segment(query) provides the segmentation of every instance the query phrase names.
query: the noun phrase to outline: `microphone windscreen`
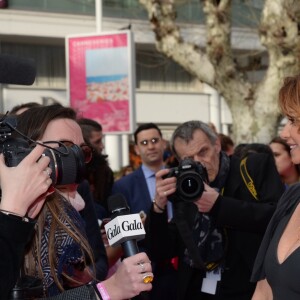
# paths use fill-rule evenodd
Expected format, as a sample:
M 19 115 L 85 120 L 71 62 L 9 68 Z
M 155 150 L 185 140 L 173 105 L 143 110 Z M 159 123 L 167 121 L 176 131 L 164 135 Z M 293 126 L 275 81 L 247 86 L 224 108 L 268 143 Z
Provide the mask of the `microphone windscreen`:
M 107 201 L 108 205 L 108 211 L 112 214 L 112 218 L 121 215 L 129 214 L 130 210 L 127 203 L 126 198 L 121 194 L 116 194 L 111 196 L 110 196 Z
M 36 75 L 36 65 L 34 60 L 29 58 L 21 58 L 16 56 L 5 54 L 0 54 L 0 84 L 10 84 L 27 85 L 31 85 L 34 83 Z

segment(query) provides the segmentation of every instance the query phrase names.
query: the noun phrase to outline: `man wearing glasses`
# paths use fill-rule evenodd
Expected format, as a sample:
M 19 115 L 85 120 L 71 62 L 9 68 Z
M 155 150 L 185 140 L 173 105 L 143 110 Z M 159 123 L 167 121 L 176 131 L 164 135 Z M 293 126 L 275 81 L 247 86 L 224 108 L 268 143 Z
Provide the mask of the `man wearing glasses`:
M 142 210 L 146 215 L 150 210 L 155 194 L 156 184 L 155 173 L 164 168 L 163 154 L 166 146 L 165 140 L 163 140 L 161 131 L 157 125 L 153 123 L 147 123 L 139 126 L 134 133 L 135 151 L 141 158 L 142 163 L 140 167 L 132 173 L 123 177 L 115 182 L 112 190 L 113 194 L 120 193 L 124 195 L 130 208 L 131 213 L 140 213 Z M 169 260 L 157 262 L 152 261 L 152 265 L 154 272 L 155 282 L 153 282 L 153 288 L 151 292 L 150 299 L 161 300 L 175 298 L 174 291 L 175 270 Z M 139 244 L 140 251 L 143 247 L 142 240 Z M 147 249 L 144 249 L 147 253 Z
M 131 213 L 139 213 L 143 211 L 147 214 L 151 207 L 155 194 L 155 173 L 163 168 L 164 168 L 163 155 L 165 148 L 165 141 L 163 140 L 161 131 L 155 123 L 147 123 L 139 126 L 134 133 L 135 151 L 141 158 L 142 164 L 139 168 L 129 175 L 123 177 L 114 183 L 112 191 L 113 194 L 120 193 L 124 195 L 130 208 Z

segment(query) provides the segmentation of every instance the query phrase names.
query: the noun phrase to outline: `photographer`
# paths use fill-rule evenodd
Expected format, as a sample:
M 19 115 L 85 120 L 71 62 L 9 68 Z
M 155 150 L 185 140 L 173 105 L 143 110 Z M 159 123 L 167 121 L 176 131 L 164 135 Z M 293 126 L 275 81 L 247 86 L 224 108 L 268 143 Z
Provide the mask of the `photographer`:
M 56 174 L 58 182 L 54 182 L 55 192 L 47 200 L 40 213 L 37 217 L 36 230 L 26 251 L 23 271 L 26 276 L 30 276 L 42 280 L 42 294 L 38 297 L 55 296 L 65 290 L 83 285 L 94 279 L 101 280 L 106 279 L 107 269 L 107 257 L 93 208 L 91 197 L 83 199 L 77 191 L 77 187 L 81 183 L 85 173 L 85 164 L 91 159 L 92 149 L 84 143 L 81 129 L 77 122 L 76 113 L 73 109 L 57 104 L 33 107 L 18 115 L 17 122 L 17 129 L 33 141 L 39 140 L 54 148 L 61 146 L 64 153 L 69 153 L 69 155 L 57 154 L 52 160 L 52 167 L 51 176 Z M 71 161 L 66 161 L 67 157 L 75 159 Z M 18 133 L 14 132 L 15 138 L 19 137 Z
M 264 154 L 249 154 L 243 161 L 236 156 L 229 157 L 221 151 L 220 141 L 216 133 L 206 124 L 200 121 L 189 121 L 179 126 L 173 134 L 171 141 L 172 149 L 179 161 L 179 166 L 176 172 L 168 170 L 162 170 L 156 173 L 156 193 L 154 202 L 146 223 L 146 238 L 149 249 L 148 253 L 151 259 L 162 259 L 179 255 L 178 268 L 177 300 L 200 300 L 207 299 L 250 300 L 255 288 L 255 284 L 249 283 L 254 260 L 264 232 L 276 206 L 277 202 L 284 190 L 284 186 L 281 181 L 272 155 Z M 174 219 L 168 224 L 166 210 L 167 200 L 173 201 Z M 195 173 L 207 173 L 208 180 L 201 174 L 198 184 L 201 188 L 195 186 L 194 175 L 186 181 L 181 180 L 181 176 L 188 176 Z M 198 196 L 189 198 L 181 196 L 189 192 L 194 193 L 197 189 L 199 192 Z M 185 158 L 191 158 L 195 165 L 185 165 Z
M 49 188 L 52 182 L 46 171 L 49 162 L 49 158 L 45 156 L 41 156 L 45 148 L 41 146 L 37 146 L 16 168 L 10 168 L 5 165 L 3 154 L 0 155 L 0 182 L 2 195 L 0 205 L 0 255 L 1 259 L 0 266 L 0 291 L 1 299 L 7 299 L 9 291 L 11 290 L 15 283 L 19 274 L 19 270 L 25 247 L 34 229 L 34 222 L 30 219 L 35 217 L 39 212 L 45 200 L 46 196 L 52 192 L 52 188 Z

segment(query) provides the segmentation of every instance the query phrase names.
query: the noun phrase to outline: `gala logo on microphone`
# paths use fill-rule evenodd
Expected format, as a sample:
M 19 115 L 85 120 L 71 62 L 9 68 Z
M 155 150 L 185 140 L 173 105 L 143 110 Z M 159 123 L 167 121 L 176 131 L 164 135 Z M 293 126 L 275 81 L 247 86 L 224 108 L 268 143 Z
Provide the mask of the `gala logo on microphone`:
M 137 240 L 143 239 L 145 235 L 145 231 L 139 214 L 129 214 L 131 215 L 119 216 L 117 217 L 105 225 L 106 234 L 109 242 L 109 246 L 117 246 L 125 241 L 134 239 Z

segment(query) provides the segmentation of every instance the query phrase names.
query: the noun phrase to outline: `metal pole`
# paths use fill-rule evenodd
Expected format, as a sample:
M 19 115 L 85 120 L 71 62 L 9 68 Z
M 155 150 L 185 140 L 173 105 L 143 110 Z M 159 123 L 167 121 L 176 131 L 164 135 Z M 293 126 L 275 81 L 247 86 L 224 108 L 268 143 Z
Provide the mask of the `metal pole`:
M 95 9 L 96 25 L 96 32 L 100 33 L 102 30 L 102 0 L 95 0 Z

